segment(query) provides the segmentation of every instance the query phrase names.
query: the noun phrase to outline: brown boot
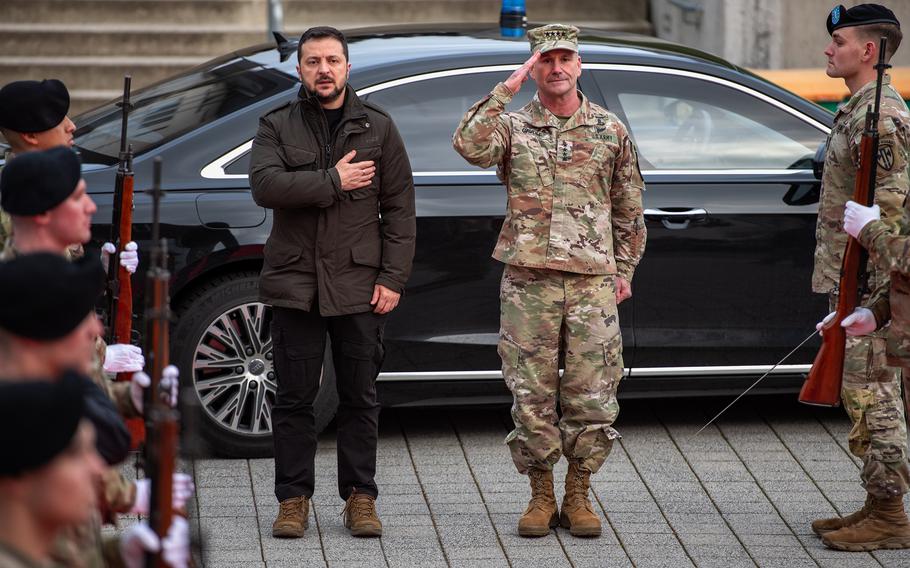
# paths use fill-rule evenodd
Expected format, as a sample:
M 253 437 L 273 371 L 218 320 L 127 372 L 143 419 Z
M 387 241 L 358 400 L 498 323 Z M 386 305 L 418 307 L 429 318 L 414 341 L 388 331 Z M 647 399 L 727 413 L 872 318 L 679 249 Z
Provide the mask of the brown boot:
M 560 523 L 562 527 L 569 529 L 571 535 L 579 537 L 596 537 L 601 535 L 601 523 L 588 497 L 588 493 L 590 486 L 590 471 L 582 468 L 580 460 L 569 460 L 569 468 L 565 481 L 565 494 L 560 513 Z
M 375 508 L 375 497 L 365 493 L 358 493 L 355 489 L 347 499 L 345 507 L 342 513 L 344 517 L 344 526 L 356 537 L 378 537 L 382 535 L 382 525 Z
M 304 532 L 308 525 L 309 500 L 305 495 L 300 497 L 290 498 L 280 502 L 280 508 L 276 519 L 273 523 L 272 532 L 272 537 L 283 538 L 300 538 L 304 536 Z
M 902 496 L 885 499 L 875 499 L 867 517 L 853 525 L 822 535 L 822 541 L 827 546 L 838 550 L 851 551 L 870 551 L 880 549 L 899 549 L 910 548 L 910 522 L 904 510 Z
M 558 512 L 554 492 L 552 471 L 537 469 L 533 469 L 528 472 L 531 490 L 531 499 L 518 524 L 519 535 L 523 537 L 538 537 L 547 536 L 552 528 L 558 525 Z
M 812 522 L 811 527 L 814 533 L 820 536 L 826 533 L 838 530 L 845 527 L 853 525 L 866 518 L 870 512 L 873 502 L 873 497 L 867 493 L 866 502 L 861 509 L 845 517 L 836 517 L 816 520 Z

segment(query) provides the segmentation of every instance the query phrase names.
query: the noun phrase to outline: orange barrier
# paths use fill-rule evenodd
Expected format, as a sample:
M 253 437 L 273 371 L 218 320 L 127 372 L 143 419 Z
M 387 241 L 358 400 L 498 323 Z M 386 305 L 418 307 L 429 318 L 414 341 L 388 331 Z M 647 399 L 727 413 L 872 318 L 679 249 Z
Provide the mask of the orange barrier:
M 807 69 L 793 69 L 775 70 L 751 69 L 752 72 L 772 82 L 805 98 L 817 102 L 839 102 L 848 98 L 849 93 L 842 79 L 834 79 L 827 76 L 823 68 L 809 68 Z M 910 67 L 896 67 L 889 70 L 892 80 L 892 84 L 905 100 L 910 100 Z

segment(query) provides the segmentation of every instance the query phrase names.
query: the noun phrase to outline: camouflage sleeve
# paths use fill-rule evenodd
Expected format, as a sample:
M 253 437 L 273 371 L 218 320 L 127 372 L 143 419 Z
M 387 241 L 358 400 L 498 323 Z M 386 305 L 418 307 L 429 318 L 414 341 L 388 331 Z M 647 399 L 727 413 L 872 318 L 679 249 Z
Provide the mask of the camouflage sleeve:
M 12 225 L 10 216 L 4 211 L 0 210 L 0 249 L 4 248 L 12 233 Z
M 128 513 L 134 504 L 136 495 L 135 484 L 130 480 L 126 479 L 117 467 L 111 467 L 106 470 L 102 477 L 102 509 L 107 512 L 118 513 Z
M 898 118 L 883 113 L 879 121 L 879 150 L 877 159 L 876 186 L 874 194 L 874 202 L 880 206 L 883 220 L 895 228 L 903 216 L 903 204 L 910 190 L 910 181 L 907 174 L 908 156 L 910 149 L 910 125 L 904 123 Z M 858 169 L 860 162 L 859 150 L 863 131 L 863 123 L 857 122 L 851 137 L 851 151 Z
M 136 408 L 133 402 L 131 394 L 131 383 L 128 381 L 116 381 L 111 383 L 110 394 L 119 413 L 126 418 L 140 418 L 142 415 Z
M 870 255 L 877 266 L 883 268 L 887 273 L 898 272 L 910 276 L 910 233 L 908 223 L 904 222 L 900 224 L 901 229 L 898 233 L 895 228 L 885 221 L 873 221 L 867 225 L 859 235 L 860 243 L 869 250 Z
M 505 107 L 512 99 L 514 93 L 503 83 L 499 83 L 490 94 L 471 107 L 464 115 L 453 136 L 453 148 L 471 164 L 484 168 L 500 164 L 510 148 L 510 130 L 504 113 Z
M 612 228 L 615 257 L 618 275 L 626 280 L 631 282 L 636 267 L 644 253 L 646 242 L 647 232 L 643 214 L 642 195 L 644 184 L 638 165 L 637 153 L 628 134 L 624 132 L 622 139 L 622 154 L 614 169 L 610 192 L 612 215 Z
M 109 536 L 105 536 L 102 541 L 102 554 L 105 568 L 125 568 L 126 566 L 123 560 L 120 550 L 120 535 L 111 535 Z

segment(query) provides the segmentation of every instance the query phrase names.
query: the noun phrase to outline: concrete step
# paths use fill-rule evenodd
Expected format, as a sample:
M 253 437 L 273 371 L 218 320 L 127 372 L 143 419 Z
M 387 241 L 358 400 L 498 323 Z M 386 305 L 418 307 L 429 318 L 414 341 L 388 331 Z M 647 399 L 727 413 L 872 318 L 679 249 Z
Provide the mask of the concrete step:
M 36 23 L 57 24 L 126 22 L 131 23 L 153 23 L 240 24 L 264 28 L 266 24 L 266 0 L 0 0 L 0 21 L 7 23 Z
M 132 87 L 137 88 L 158 81 L 203 62 L 209 58 L 180 56 L 164 57 L 157 56 L 103 57 L 14 57 L 2 56 L 0 60 L 0 85 L 16 80 L 55 78 L 62 81 L 72 90 L 107 90 L 122 84 L 123 76 L 128 73 L 133 76 Z
M 379 22 L 413 23 L 426 22 L 498 22 L 501 2 L 487 0 L 284 0 L 285 28 L 290 29 L 303 29 L 315 25 L 327 24 L 375 25 Z M 532 21 L 583 21 L 587 20 L 634 21 L 647 22 L 647 2 L 624 0 L 527 0 L 528 19 Z
M 58 55 L 124 56 L 145 56 L 152 54 L 163 56 L 217 56 L 253 44 L 264 42 L 268 39 L 262 30 L 240 25 L 208 25 L 203 28 L 190 24 L 66 24 L 0 23 L 0 53 L 9 55 L 50 56 Z

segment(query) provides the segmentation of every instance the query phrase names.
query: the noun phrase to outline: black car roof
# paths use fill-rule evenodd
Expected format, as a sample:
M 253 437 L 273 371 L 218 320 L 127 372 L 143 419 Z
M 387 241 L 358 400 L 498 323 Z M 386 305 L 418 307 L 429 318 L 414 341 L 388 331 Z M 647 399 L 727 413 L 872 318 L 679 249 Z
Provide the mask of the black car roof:
M 485 61 L 500 59 L 514 61 L 516 55 L 529 56 L 528 39 L 502 37 L 499 28 L 486 24 L 438 24 L 431 27 L 425 24 L 415 24 L 345 30 L 349 46 L 351 64 L 359 71 L 419 61 L 451 62 L 461 60 L 470 63 L 473 58 L 483 57 Z M 620 62 L 633 59 L 640 64 L 645 62 L 663 66 L 700 66 L 705 64 L 739 72 L 743 70 L 713 55 L 691 48 L 649 36 L 582 27 L 579 34 L 580 52 L 583 57 Z M 297 38 L 290 38 L 280 51 L 274 43 L 257 45 L 235 52 L 240 56 L 295 75 Z

